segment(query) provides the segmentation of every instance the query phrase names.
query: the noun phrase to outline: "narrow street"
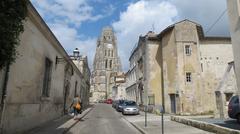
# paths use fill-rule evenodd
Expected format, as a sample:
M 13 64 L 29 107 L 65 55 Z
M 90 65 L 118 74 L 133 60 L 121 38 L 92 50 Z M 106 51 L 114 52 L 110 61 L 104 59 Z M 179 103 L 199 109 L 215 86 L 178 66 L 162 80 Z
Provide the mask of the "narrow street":
M 116 112 L 110 105 L 104 104 L 97 104 L 89 114 L 84 117 L 81 121 L 68 131 L 67 134 L 140 134 L 140 132 L 123 119 L 122 120 L 122 115 Z

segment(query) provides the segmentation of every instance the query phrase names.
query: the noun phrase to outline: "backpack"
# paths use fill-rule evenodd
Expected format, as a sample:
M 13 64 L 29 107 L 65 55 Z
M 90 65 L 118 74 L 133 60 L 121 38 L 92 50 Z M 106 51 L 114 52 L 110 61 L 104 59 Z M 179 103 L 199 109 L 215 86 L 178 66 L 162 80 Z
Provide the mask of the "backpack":
M 78 102 L 75 107 L 78 111 L 79 110 L 81 109 L 81 106 L 79 102 Z

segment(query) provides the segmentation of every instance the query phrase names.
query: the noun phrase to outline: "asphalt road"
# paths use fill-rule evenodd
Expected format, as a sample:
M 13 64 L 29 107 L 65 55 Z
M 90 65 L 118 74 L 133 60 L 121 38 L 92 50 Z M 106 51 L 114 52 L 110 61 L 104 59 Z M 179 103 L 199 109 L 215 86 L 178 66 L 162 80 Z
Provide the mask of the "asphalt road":
M 72 128 L 66 133 L 69 134 L 139 134 L 141 133 L 130 124 L 123 119 L 122 120 L 122 115 L 116 112 L 110 105 L 106 104 L 97 104 L 88 115 L 87 115 L 82 119 Z

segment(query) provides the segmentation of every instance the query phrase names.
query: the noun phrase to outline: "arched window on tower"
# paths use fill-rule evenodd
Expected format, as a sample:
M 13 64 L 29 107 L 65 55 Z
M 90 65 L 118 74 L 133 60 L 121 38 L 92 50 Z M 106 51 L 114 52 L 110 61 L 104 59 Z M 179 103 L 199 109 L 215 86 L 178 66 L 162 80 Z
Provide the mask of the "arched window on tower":
M 106 60 L 105 63 L 105 68 L 107 68 L 108 62 L 108 60 Z
M 113 49 L 111 52 L 111 56 L 113 57 Z
M 111 59 L 109 65 L 110 63 L 110 70 L 112 67 L 112 61 Z
M 110 56 L 110 50 L 108 50 L 108 56 Z

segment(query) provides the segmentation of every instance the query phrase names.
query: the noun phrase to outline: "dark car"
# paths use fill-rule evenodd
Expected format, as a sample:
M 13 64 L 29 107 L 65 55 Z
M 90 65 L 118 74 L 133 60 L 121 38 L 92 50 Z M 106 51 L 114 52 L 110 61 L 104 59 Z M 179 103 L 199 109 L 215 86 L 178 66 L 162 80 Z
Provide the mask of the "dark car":
M 139 113 L 139 108 L 136 102 L 134 101 L 128 101 L 124 102 L 124 105 L 122 109 L 123 109 L 122 112 L 123 115 L 128 114 L 133 114 L 138 115 Z
M 124 102 L 126 102 L 126 100 L 119 100 L 116 105 L 116 109 L 118 112 L 122 112 L 122 107 L 123 109 Z
M 114 100 L 112 103 L 112 107 L 116 109 L 117 104 L 119 100 Z
M 228 113 L 229 117 L 233 119 L 237 119 L 237 120 L 240 124 L 240 109 L 239 96 L 233 96 L 230 100 L 228 107 Z

